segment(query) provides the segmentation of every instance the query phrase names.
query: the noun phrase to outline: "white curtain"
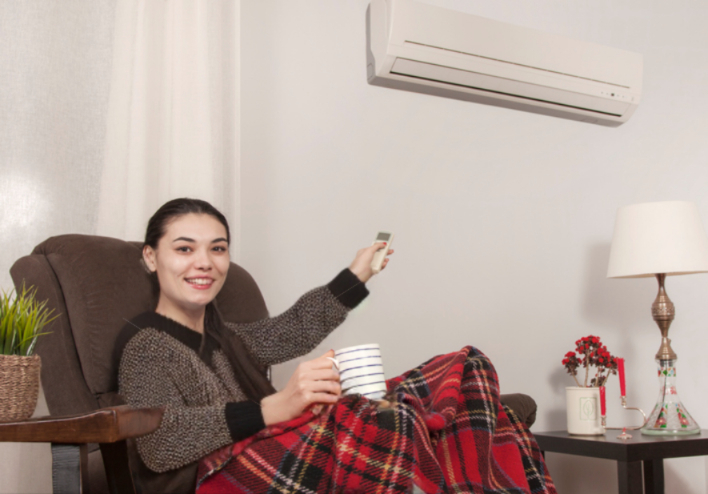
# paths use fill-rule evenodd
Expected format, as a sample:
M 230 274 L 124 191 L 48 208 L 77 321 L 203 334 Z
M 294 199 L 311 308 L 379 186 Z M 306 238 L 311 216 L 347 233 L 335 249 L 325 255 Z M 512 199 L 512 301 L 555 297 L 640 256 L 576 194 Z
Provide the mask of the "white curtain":
M 113 49 L 113 61 L 103 173 L 99 198 L 98 234 L 133 240 L 142 240 L 147 221 L 157 208 L 169 199 L 186 196 L 207 200 L 224 212 L 230 223 L 233 238 L 238 239 L 239 229 L 239 107 L 239 0 L 120 0 L 117 5 Z M 233 245 L 232 253 L 238 257 L 238 245 Z

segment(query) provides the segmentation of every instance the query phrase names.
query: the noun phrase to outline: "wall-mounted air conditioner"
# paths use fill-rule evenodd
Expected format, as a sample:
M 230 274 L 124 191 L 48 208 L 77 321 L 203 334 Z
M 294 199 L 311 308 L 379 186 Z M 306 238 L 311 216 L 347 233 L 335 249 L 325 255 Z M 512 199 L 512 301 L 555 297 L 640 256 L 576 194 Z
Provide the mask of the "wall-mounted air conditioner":
M 640 102 L 643 62 L 640 54 L 571 39 L 409 0 L 372 0 L 369 7 L 367 33 L 369 47 L 368 76 L 370 84 L 499 106 L 610 126 L 617 126 L 628 120 Z

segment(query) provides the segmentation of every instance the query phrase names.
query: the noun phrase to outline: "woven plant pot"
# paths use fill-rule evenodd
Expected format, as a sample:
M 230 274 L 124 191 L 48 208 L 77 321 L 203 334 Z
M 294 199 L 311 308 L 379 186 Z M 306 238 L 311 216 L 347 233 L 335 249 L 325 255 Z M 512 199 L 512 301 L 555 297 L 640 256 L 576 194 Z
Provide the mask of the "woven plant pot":
M 33 414 L 37 404 L 40 381 L 41 360 L 39 356 L 28 356 L 0 355 L 0 422 L 7 422 L 27 419 Z

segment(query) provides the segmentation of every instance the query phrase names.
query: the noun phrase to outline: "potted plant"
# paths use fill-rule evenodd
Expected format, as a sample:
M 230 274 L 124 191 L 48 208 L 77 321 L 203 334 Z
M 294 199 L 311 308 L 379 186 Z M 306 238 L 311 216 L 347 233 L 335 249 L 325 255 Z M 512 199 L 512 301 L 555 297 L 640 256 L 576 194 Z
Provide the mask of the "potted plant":
M 570 386 L 566 388 L 568 428 L 569 434 L 588 435 L 604 434 L 604 430 L 601 423 L 600 408 L 600 387 L 605 385 L 610 375 L 617 373 L 617 358 L 611 355 L 599 337 L 591 335 L 577 340 L 575 350 L 566 353 L 562 361 L 562 365 L 573 378 L 577 386 Z M 582 383 L 578 380 L 578 372 L 580 368 L 584 368 Z
M 57 317 L 52 317 L 53 310 L 46 309 L 47 301 L 40 302 L 36 300 L 36 289 L 22 287 L 22 292 L 13 297 L 13 292 L 0 295 L 0 422 L 22 420 L 31 416 L 36 407 L 39 389 L 41 364 L 40 357 L 33 354 L 37 339 L 42 333 L 43 328 Z

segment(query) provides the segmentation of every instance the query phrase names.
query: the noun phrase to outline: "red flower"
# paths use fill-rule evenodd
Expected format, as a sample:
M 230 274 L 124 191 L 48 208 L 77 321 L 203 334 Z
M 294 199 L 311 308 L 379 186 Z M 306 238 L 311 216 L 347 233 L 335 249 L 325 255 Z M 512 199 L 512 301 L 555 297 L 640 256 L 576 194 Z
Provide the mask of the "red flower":
M 582 338 L 575 341 L 575 351 L 567 352 L 562 360 L 562 365 L 566 368 L 567 372 L 573 376 L 577 375 L 579 367 L 585 367 L 585 385 L 600 386 L 605 384 L 610 374 L 617 374 L 617 363 L 616 358 L 611 355 L 598 336 L 590 335 Z M 590 366 L 596 367 L 597 372 L 592 380 L 587 379 Z

